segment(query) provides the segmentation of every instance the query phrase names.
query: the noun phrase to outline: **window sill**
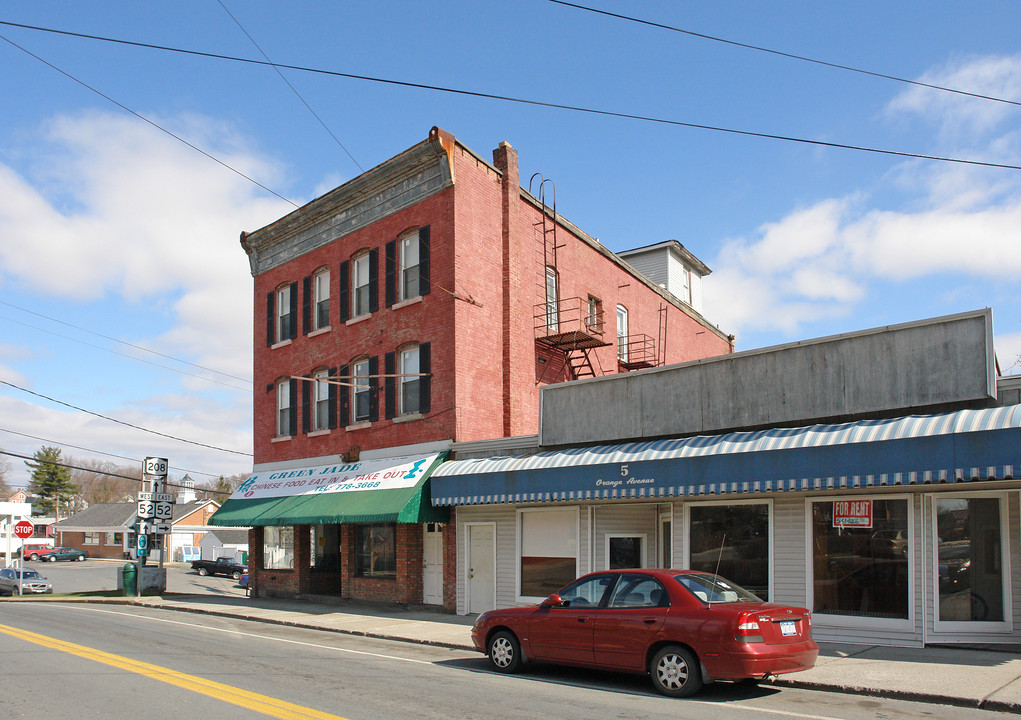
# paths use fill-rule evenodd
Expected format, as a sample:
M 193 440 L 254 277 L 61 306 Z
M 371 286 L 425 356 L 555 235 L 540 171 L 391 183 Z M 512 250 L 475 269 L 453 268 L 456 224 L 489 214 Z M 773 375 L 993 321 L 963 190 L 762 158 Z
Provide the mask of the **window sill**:
M 331 434 L 331 429 L 322 429 L 320 430 L 316 430 L 308 433 L 307 437 L 311 438 L 315 437 L 326 436 Z
M 398 423 L 408 422 L 423 419 L 424 415 L 421 413 L 411 413 L 409 414 L 397 416 L 393 418 L 393 423 L 397 424 Z
M 309 332 L 307 337 L 311 338 L 320 335 L 328 333 L 333 329 L 328 325 Z
M 280 442 L 286 442 L 292 440 L 293 436 L 287 435 L 289 436 L 277 436 L 272 438 L 271 442 L 275 443 Z
M 271 346 L 270 349 L 273 350 L 290 345 L 293 341 L 291 339 L 287 339 L 276 343 Z
M 350 319 L 346 321 L 346 325 L 348 326 L 363 322 L 371 318 L 371 313 L 365 313 Z
M 413 298 L 408 299 L 398 302 L 391 306 L 391 310 L 397 310 L 404 307 L 420 303 L 423 301 L 423 297 L 420 295 Z
M 372 424 L 371 421 L 364 421 L 362 422 L 354 423 L 345 427 L 345 431 L 348 432 L 370 428 Z

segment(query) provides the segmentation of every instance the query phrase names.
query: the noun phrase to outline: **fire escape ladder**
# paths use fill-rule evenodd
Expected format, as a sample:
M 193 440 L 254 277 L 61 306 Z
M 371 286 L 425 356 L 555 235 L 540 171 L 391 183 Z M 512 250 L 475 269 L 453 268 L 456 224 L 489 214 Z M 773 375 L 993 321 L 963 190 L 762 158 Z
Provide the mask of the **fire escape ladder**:
M 659 332 L 657 348 L 657 366 L 662 366 L 666 364 L 666 347 L 667 333 L 668 311 L 667 305 L 661 303 L 659 311 Z
M 595 377 L 597 373 L 591 359 L 589 348 L 582 348 L 570 351 L 566 355 L 573 379 L 578 379 L 584 377 Z

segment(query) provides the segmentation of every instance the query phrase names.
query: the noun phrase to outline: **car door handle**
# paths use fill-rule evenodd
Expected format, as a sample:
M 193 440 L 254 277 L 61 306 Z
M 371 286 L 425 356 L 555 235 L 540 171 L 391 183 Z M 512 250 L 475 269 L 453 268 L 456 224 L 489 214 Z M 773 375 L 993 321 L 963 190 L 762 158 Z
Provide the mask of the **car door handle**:
M 646 624 L 654 624 L 658 621 L 657 620 L 656 618 L 646 618 L 642 621 Z
M 586 622 L 588 618 L 583 618 L 579 617 L 578 619 L 577 617 L 577 621 L 581 623 L 585 623 Z

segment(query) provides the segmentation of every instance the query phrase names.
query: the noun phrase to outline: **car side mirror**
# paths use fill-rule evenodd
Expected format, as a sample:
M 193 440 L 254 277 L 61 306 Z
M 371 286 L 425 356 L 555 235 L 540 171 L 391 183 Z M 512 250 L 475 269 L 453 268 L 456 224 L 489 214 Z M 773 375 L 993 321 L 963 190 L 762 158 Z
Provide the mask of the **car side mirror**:
M 558 593 L 553 593 L 546 598 L 541 604 L 541 607 L 554 607 L 558 606 L 562 604 L 562 600 Z

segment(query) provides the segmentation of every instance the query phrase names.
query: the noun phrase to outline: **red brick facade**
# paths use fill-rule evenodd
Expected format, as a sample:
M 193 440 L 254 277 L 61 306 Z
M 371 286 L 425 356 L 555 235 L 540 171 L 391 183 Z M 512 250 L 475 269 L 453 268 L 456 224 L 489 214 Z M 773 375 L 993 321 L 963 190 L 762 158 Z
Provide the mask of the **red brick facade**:
M 241 239 L 252 260 L 254 278 L 255 350 L 254 442 L 256 466 L 293 461 L 307 465 L 357 457 L 360 452 L 430 443 L 462 442 L 537 433 L 539 385 L 572 378 L 565 352 L 536 343 L 536 315 L 545 303 L 547 265 L 556 269 L 561 317 L 581 327 L 590 299 L 600 304 L 605 344 L 589 354 L 596 375 L 618 372 L 614 326 L 617 304 L 627 307 L 630 331 L 658 339 L 657 362 L 674 363 L 733 352 L 730 339 L 676 299 L 645 280 L 597 242 L 550 212 L 520 187 L 516 150 L 503 142 L 488 163 L 435 127 L 429 139 L 273 224 Z M 316 432 L 306 431 L 302 391 L 298 380 L 296 424 L 287 437 L 277 437 L 277 382 L 323 369 L 335 371 L 367 356 L 385 373 L 385 358 L 410 343 L 429 346 L 428 410 L 415 417 L 386 419 L 392 399 L 381 386 L 378 395 L 378 420 L 351 425 L 338 406 L 335 428 Z M 255 592 L 338 595 L 345 598 L 413 604 L 422 601 L 422 526 L 397 525 L 397 579 L 375 580 L 354 577 L 350 566 L 353 528 L 342 527 L 341 568 L 335 579 L 309 572 L 308 528 L 295 533 L 295 573 L 261 570 L 262 534 L 258 528 L 252 532 L 250 563 Z M 286 285 L 302 296 L 304 282 L 322 268 L 330 268 L 330 317 L 328 329 L 296 332 L 293 339 L 278 342 L 270 335 L 272 293 Z M 406 302 L 387 305 L 384 274 L 391 243 L 414 229 L 428 239 L 427 292 Z M 339 319 L 343 267 L 368 250 L 378 261 L 377 311 L 352 321 Z M 444 606 L 454 608 L 455 542 L 452 522 L 444 533 Z

